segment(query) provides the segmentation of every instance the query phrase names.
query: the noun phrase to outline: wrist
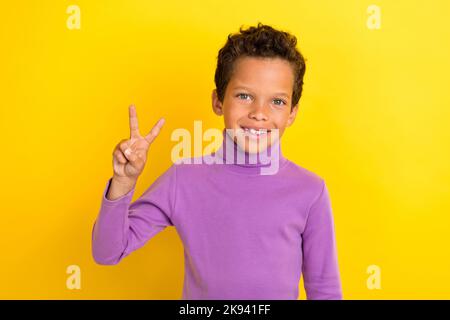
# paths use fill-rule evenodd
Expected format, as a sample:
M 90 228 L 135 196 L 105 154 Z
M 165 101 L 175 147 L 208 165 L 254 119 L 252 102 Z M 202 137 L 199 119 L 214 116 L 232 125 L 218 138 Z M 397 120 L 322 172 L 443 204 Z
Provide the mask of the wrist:
M 132 190 L 134 189 L 136 182 L 136 180 L 128 178 L 113 176 L 109 189 L 106 195 L 106 199 L 113 201 L 127 194 Z
M 134 187 L 137 182 L 137 178 L 135 179 L 127 177 L 122 177 L 114 175 L 113 174 L 112 180 L 115 184 L 126 187 Z

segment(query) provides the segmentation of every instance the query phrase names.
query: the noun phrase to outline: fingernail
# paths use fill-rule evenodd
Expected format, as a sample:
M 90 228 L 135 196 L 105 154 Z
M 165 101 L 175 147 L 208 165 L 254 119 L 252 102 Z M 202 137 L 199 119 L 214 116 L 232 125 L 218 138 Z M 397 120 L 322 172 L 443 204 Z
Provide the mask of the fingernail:
M 128 157 L 131 153 L 131 150 L 129 148 L 125 150 L 124 152 Z

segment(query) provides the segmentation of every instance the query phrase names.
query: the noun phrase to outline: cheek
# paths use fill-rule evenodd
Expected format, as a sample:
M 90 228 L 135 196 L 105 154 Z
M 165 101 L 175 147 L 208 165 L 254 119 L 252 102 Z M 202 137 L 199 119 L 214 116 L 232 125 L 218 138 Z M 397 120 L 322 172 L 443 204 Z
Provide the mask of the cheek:
M 281 114 L 277 114 L 272 118 L 274 123 L 276 123 L 277 127 L 281 130 L 285 128 L 287 126 L 288 122 L 289 115 L 288 113 L 285 113 Z
M 287 123 L 289 122 L 289 118 L 292 117 L 292 119 L 295 119 L 295 112 L 290 110 L 291 109 L 287 110 L 285 115 L 284 116 L 284 123 L 288 124 Z
M 233 104 L 230 104 L 226 106 L 224 114 L 226 121 L 230 122 L 234 122 L 243 117 L 244 115 L 245 117 L 245 111 L 241 106 Z

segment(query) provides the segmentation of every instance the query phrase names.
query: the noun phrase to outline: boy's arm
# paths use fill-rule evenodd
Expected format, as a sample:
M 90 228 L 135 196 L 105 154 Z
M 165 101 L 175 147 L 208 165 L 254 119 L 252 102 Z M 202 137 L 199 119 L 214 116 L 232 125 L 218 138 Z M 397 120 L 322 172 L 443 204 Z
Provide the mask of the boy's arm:
M 302 238 L 303 262 L 302 270 L 305 290 L 308 300 L 322 300 L 329 299 L 338 300 L 343 299 L 337 256 L 334 225 L 331 205 L 328 190 L 323 180 L 320 194 L 312 204 L 310 208 Z
M 168 226 L 173 226 L 172 218 L 175 196 L 176 172 L 176 165 L 174 164 L 155 180 L 151 186 L 135 201 L 131 203 L 132 198 L 135 188 L 134 188 L 124 195 L 114 200 L 109 200 L 106 198 L 112 179 L 109 179 L 103 193 L 100 211 L 93 226 L 92 233 L 92 254 L 96 263 L 103 265 L 113 265 L 117 264 L 125 257 L 135 250 L 139 248 L 159 232 Z

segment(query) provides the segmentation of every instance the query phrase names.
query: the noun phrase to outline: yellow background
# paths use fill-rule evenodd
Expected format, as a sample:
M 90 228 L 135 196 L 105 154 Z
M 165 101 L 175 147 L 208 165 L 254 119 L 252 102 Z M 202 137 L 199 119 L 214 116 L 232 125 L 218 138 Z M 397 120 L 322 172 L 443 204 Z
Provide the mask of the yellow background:
M 240 25 L 255 25 L 260 21 L 297 35 L 300 50 L 307 59 L 304 91 L 297 120 L 283 138 L 283 151 L 287 158 L 323 177 L 329 187 L 334 214 L 344 299 L 450 299 L 450 169 L 450 91 L 448 86 L 450 46 L 449 1 L 396 0 L 296 1 L 76 1 L 9 1 L 1 6 L 0 96 L 1 162 L 0 298 L 51 299 L 179 299 L 183 283 L 183 247 L 174 228 L 167 228 L 116 266 L 97 266 L 91 255 L 91 232 L 106 182 L 112 174 L 112 150 L 119 140 L 129 137 L 128 104 L 136 103 L 142 133 L 147 133 L 159 117 L 166 117 L 166 125 L 149 152 L 150 160 L 136 188 L 134 200 L 170 165 L 170 150 L 177 143 L 170 141 L 170 133 L 177 128 L 193 129 L 194 120 L 203 120 L 203 128 L 223 128 L 223 119 L 214 115 L 211 109 L 211 96 L 217 53 L 230 33 L 237 32 Z M 81 30 L 69 30 L 66 25 L 68 5 L 77 4 L 81 10 Z M 366 285 L 368 265 L 378 265 L 381 269 L 381 290 L 369 290 Z M 68 290 L 66 267 L 77 264 L 81 269 L 81 290 Z M 367 8 L 371 3 L 381 7 L 381 30 L 369 30 Z M 300 282 L 300 299 L 306 298 Z

